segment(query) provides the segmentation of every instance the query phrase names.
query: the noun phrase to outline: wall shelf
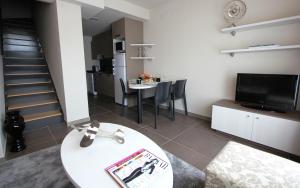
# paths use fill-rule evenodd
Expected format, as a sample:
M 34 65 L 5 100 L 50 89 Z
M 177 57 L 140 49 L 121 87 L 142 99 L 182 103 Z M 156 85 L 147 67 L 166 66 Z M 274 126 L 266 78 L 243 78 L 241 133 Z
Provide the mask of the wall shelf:
M 144 43 L 146 44 L 130 44 L 130 46 L 135 47 L 151 47 L 157 45 L 155 44 L 148 44 Z
M 267 27 L 280 25 L 289 24 L 300 22 L 300 15 L 296 15 L 298 16 L 286 17 L 284 18 L 271 20 L 260 22 L 249 24 L 237 26 L 225 28 L 224 27 L 221 31 L 225 33 L 231 33 L 233 36 L 237 33 L 235 32 L 240 32 L 244 31 L 257 29 Z
M 154 57 L 131 57 L 131 59 L 138 60 L 152 60 L 156 58 Z
M 131 47 L 138 47 L 138 53 L 136 57 L 131 57 L 131 59 L 136 60 L 148 60 L 150 61 L 155 59 L 155 57 L 150 57 L 152 56 L 147 55 L 147 53 L 146 53 L 149 48 L 153 48 L 151 47 L 156 45 L 157 44 L 145 43 L 138 43 L 134 44 L 130 44 Z
M 224 54 L 228 54 L 232 56 L 233 57 L 235 53 L 239 53 L 256 52 L 266 51 L 281 50 L 298 49 L 300 49 L 300 45 L 289 45 L 285 46 L 267 46 L 257 47 L 253 47 L 242 49 L 225 50 L 221 50 L 221 53 Z

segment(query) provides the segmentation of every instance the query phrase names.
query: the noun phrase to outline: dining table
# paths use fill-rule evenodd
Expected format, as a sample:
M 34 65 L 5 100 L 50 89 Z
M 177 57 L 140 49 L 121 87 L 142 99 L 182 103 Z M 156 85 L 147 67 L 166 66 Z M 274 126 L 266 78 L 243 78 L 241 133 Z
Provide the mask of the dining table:
M 140 125 L 143 121 L 143 112 L 142 95 L 142 91 L 148 89 L 155 88 L 158 83 L 159 82 L 145 82 L 143 81 L 139 84 L 135 82 L 137 81 L 129 81 L 128 86 L 129 88 L 133 90 L 137 90 L 137 106 L 138 118 L 138 122 Z

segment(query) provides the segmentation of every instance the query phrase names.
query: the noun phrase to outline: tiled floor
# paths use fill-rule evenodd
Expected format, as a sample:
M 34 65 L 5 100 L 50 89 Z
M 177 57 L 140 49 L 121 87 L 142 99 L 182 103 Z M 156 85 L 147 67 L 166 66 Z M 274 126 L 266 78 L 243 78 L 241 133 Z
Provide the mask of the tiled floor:
M 102 122 L 108 122 L 120 124 L 129 127 L 138 131 L 149 137 L 164 149 L 179 157 L 200 169 L 204 169 L 208 163 L 212 160 L 225 145 L 228 141 L 233 140 L 239 142 L 279 155 L 289 158 L 293 156 L 277 151 L 256 144 L 214 131 L 210 129 L 210 122 L 196 118 L 176 113 L 176 121 L 171 121 L 168 117 L 168 110 L 161 110 L 161 113 L 158 119 L 158 128 L 154 130 L 154 118 L 153 107 L 148 105 L 144 105 L 144 115 L 143 124 L 136 124 L 136 108 L 124 108 L 119 105 L 114 104 L 113 98 L 101 96 L 99 97 L 89 97 L 89 103 L 91 119 L 96 119 Z M 68 133 L 69 129 L 64 125 L 55 125 L 28 132 L 24 134 L 28 147 L 25 151 L 18 153 L 9 153 L 8 151 L 7 159 L 9 159 L 61 143 L 65 135 Z

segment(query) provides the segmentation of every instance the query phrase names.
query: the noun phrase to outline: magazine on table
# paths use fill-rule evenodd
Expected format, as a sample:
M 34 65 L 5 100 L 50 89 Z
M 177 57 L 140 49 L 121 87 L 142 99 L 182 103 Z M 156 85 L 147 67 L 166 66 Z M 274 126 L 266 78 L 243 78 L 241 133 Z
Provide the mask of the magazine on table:
M 170 164 L 167 162 L 161 159 L 145 149 L 141 149 L 133 154 L 110 166 L 105 169 L 121 187 L 130 188 L 146 188 L 151 187 L 151 183 L 152 184 L 160 178 L 162 178 L 167 168 L 170 168 Z

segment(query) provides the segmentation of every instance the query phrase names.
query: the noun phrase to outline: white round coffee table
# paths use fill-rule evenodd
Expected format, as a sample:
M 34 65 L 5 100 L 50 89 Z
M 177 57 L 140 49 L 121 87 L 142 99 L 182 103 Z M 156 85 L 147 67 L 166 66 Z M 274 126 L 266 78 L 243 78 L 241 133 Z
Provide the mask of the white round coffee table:
M 71 131 L 64 139 L 61 148 L 61 157 L 63 166 L 69 178 L 76 187 L 89 188 L 97 188 L 101 187 L 109 188 L 120 187 L 115 181 L 105 170 L 105 168 L 143 148 L 153 153 L 170 164 L 170 162 L 163 150 L 149 138 L 134 130 L 120 125 L 108 123 L 101 123 L 100 128 L 106 131 L 113 132 L 120 128 L 125 134 L 125 144 L 120 144 L 110 138 L 96 137 L 92 145 L 86 148 L 81 148 L 79 144 L 85 132 L 79 132 L 76 130 Z M 161 188 L 159 187 L 170 188 L 173 186 L 173 174 L 171 164 L 162 178 L 152 184 L 151 187 L 156 188 L 154 187 Z

